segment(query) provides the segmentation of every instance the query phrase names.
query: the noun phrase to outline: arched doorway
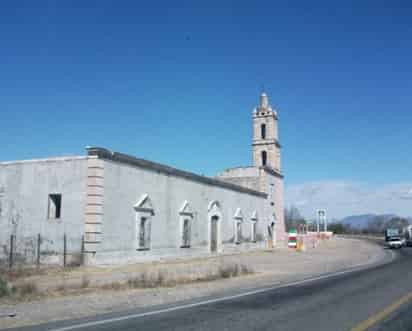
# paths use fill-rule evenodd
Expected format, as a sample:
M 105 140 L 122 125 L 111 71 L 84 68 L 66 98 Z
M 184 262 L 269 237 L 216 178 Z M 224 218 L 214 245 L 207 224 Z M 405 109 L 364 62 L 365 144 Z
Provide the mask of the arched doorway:
M 209 233 L 209 251 L 212 253 L 218 253 L 222 251 L 221 242 L 221 235 L 220 231 L 222 216 L 221 208 L 221 204 L 216 200 L 214 200 L 209 203 L 208 208 L 208 217 L 209 223 L 208 227 Z
M 276 243 L 275 226 L 275 222 L 271 222 L 268 226 L 268 244 L 269 248 L 273 248 L 274 247 Z
M 212 253 L 216 253 L 218 250 L 218 227 L 219 217 L 216 215 L 215 215 L 211 217 L 210 232 L 210 250 Z

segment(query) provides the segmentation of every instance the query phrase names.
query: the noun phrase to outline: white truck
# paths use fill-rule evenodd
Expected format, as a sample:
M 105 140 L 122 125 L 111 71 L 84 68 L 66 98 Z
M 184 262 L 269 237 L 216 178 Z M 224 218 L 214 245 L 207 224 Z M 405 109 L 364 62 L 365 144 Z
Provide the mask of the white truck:
M 398 228 L 387 228 L 385 231 L 385 241 L 388 242 L 390 238 L 395 237 L 400 237 L 400 232 Z
M 399 249 L 402 248 L 403 244 L 401 237 L 397 237 L 393 236 L 389 238 L 387 242 L 387 247 L 392 249 L 393 248 Z
M 406 246 L 412 246 L 412 225 L 410 225 L 404 228 L 404 232 L 405 242 Z

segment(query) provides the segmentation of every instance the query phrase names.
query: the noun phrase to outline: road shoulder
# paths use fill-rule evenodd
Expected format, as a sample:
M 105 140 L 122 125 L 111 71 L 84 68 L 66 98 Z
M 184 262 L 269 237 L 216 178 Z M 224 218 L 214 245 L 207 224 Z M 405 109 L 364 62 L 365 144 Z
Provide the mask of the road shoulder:
M 374 243 L 351 239 L 334 239 L 324 243 L 315 249 L 308 249 L 305 253 L 300 253 L 286 249 L 280 249 L 273 252 L 258 252 L 236 256 L 218 258 L 231 262 L 248 263 L 257 271 L 254 275 L 208 282 L 186 284 L 168 288 L 142 289 L 123 291 L 101 291 L 77 295 L 47 298 L 40 301 L 33 301 L 14 304 L 4 304 L 0 306 L 1 311 L 13 310 L 17 312 L 16 318 L 0 320 L 0 327 L 2 328 L 44 323 L 65 319 L 75 319 L 98 315 L 110 312 L 115 315 L 134 310 L 147 311 L 158 307 L 197 302 L 234 295 L 243 295 L 270 287 L 282 286 L 307 279 L 325 276 L 371 266 L 389 261 L 391 254 Z

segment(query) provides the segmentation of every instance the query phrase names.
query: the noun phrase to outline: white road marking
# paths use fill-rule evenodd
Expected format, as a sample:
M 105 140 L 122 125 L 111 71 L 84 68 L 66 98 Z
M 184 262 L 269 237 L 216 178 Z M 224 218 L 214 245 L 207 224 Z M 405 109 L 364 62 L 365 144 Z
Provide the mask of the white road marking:
M 228 301 L 239 298 L 258 294 L 278 289 L 304 284 L 319 280 L 326 279 L 349 273 L 369 268 L 372 265 L 380 265 L 381 263 L 372 263 L 353 265 L 350 269 L 325 275 L 315 277 L 280 285 L 260 289 L 229 296 L 206 300 L 190 304 L 181 305 L 163 309 L 141 313 L 133 314 L 120 317 L 111 318 L 74 325 L 50 330 L 51 331 L 67 331 L 90 327 L 111 323 L 119 322 L 127 320 L 145 317 L 170 312 L 177 311 L 219 302 Z M 395 252 L 391 251 L 391 262 L 395 257 Z M 385 264 L 390 262 L 385 262 Z

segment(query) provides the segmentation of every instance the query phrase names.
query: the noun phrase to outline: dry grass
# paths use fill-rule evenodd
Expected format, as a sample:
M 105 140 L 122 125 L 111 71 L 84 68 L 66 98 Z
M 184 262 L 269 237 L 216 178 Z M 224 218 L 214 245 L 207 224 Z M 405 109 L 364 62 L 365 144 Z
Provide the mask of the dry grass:
M 236 277 L 253 273 L 253 270 L 248 266 L 241 264 L 232 264 L 230 265 L 223 265 L 219 267 L 217 271 L 204 275 L 198 277 L 194 279 L 186 277 L 174 277 L 161 270 L 154 274 L 150 274 L 145 272 L 134 278 L 128 280 L 123 286 L 116 283 L 105 285 L 101 288 L 108 289 L 137 288 L 146 288 L 169 287 L 173 287 L 180 284 L 199 282 L 213 281 L 227 278 Z
M 181 284 L 200 282 L 207 282 L 241 276 L 253 273 L 251 268 L 243 264 L 228 264 L 222 263 L 217 268 L 209 273 L 202 274 L 195 278 L 189 275 L 178 276 L 165 270 L 160 270 L 151 272 L 147 271 L 141 272 L 137 277 L 131 278 L 124 282 L 116 281 L 99 286 L 93 285 L 87 275 L 83 275 L 80 282 L 70 284 L 65 282 L 56 287 L 54 293 L 64 295 L 82 293 L 86 290 L 104 290 L 115 291 L 131 289 L 142 289 L 166 287 L 172 287 Z M 36 296 L 40 294 L 35 282 L 31 281 L 27 281 L 16 285 L 16 287 L 12 287 L 6 280 L 0 278 L 0 297 L 10 297 L 16 299 L 25 299 Z
M 82 289 L 86 289 L 90 288 L 90 283 L 91 285 L 89 278 L 85 275 L 83 275 L 80 283 L 72 283 L 72 284 L 64 282 L 58 286 L 57 285 L 56 291 L 59 292 L 67 293 L 68 292 L 75 292 L 78 290 Z
M 146 272 L 141 274 L 140 276 L 132 279 L 129 279 L 127 283 L 130 288 L 147 288 L 164 287 L 166 284 L 166 279 L 163 273 L 164 272 L 159 271 L 156 275 L 146 273 Z
M 65 285 L 63 284 L 59 285 L 56 289 L 56 291 L 61 292 L 66 292 L 67 289 Z
M 224 265 L 219 268 L 219 274 L 220 278 L 226 278 L 237 277 L 239 276 L 253 273 L 253 270 L 247 266 L 242 264 L 241 265 L 237 264 L 232 264 L 234 265 Z
M 238 276 L 239 272 L 239 268 L 237 264 L 233 265 L 223 266 L 219 267 L 218 273 L 221 278 L 227 278 L 234 277 Z
M 129 279 L 125 282 L 116 281 L 102 285 L 96 288 L 104 290 L 113 290 L 115 291 L 127 289 L 142 289 L 166 287 L 173 287 L 179 284 L 184 284 L 198 282 L 216 281 L 214 280 L 237 277 L 244 275 L 252 274 L 253 270 L 249 267 L 243 264 L 227 264 L 229 265 L 222 264 L 218 269 L 213 272 L 195 278 L 176 276 L 163 270 L 159 270 L 156 272 L 142 272 L 139 276 Z M 91 288 L 89 279 L 85 276 L 83 276 L 81 285 L 76 288 L 84 289 Z M 61 292 L 64 292 L 68 288 L 65 287 L 56 289 Z M 76 289 L 74 286 L 72 290 Z
M 36 295 L 38 294 L 38 289 L 35 283 L 33 282 L 25 282 L 16 286 L 13 285 L 4 279 L 0 277 L 0 298 L 5 297 L 24 298 Z
M 42 275 L 46 273 L 46 270 L 41 268 L 31 267 L 15 266 L 17 267 L 12 267 L 14 268 L 10 270 L 7 268 L 0 268 L 0 274 L 5 275 L 6 275 L 9 280 L 14 280 L 22 278 L 25 278 L 37 275 Z
M 111 283 L 102 285 L 101 288 L 101 289 L 106 290 L 119 290 L 125 287 L 122 283 L 118 282 L 113 282 Z
M 240 266 L 240 271 L 241 275 L 253 274 L 254 272 L 254 270 L 250 267 L 246 265 L 242 264 Z
M 9 286 L 6 280 L 0 278 L 0 298 L 2 297 L 9 296 L 11 291 Z
M 85 276 L 82 277 L 81 288 L 83 289 L 88 288 L 90 285 L 90 280 Z
M 16 291 L 19 295 L 21 297 L 25 297 L 32 296 L 38 294 L 38 289 L 35 283 L 31 282 L 26 282 L 16 287 Z

